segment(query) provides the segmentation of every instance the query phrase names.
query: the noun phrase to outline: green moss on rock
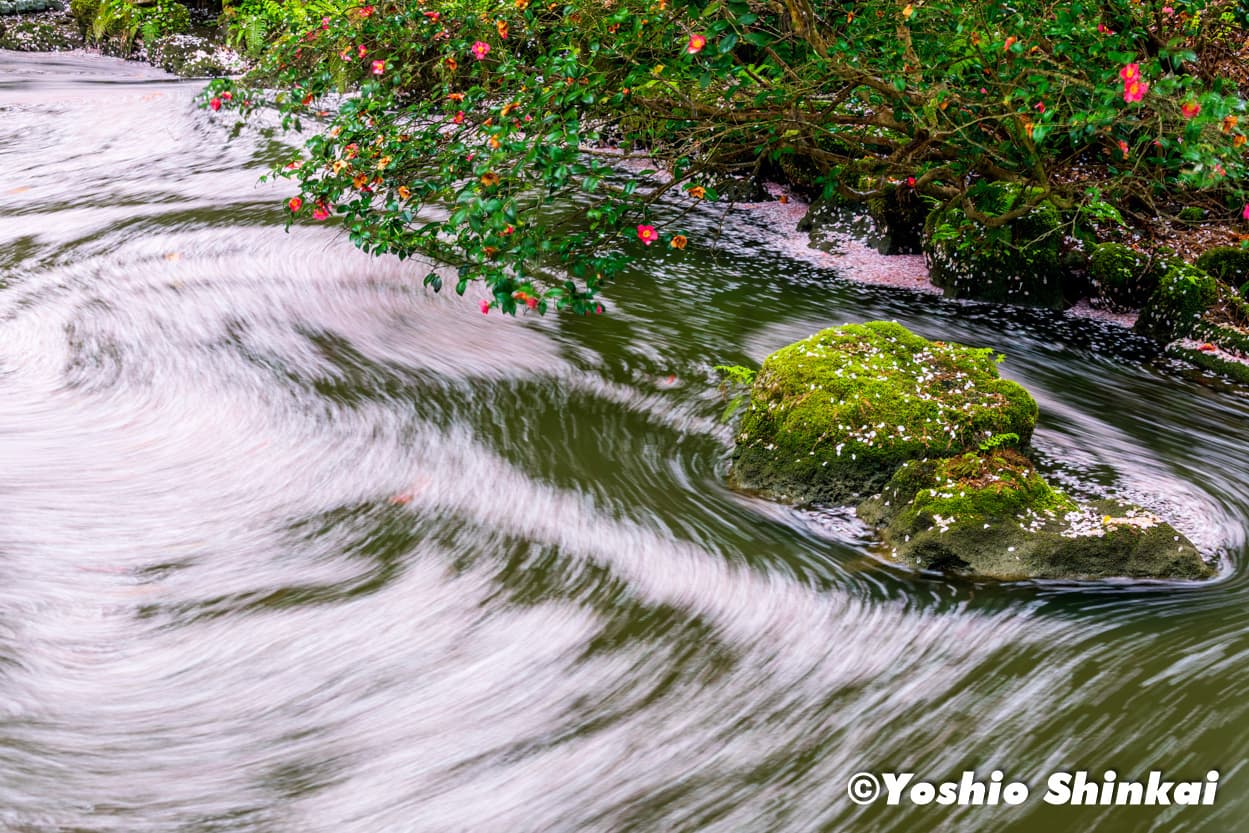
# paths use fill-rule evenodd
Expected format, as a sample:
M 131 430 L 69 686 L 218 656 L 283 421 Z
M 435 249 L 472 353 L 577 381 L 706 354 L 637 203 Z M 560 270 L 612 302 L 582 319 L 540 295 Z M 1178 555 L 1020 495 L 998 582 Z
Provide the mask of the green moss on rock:
M 32 14 L 40 12 L 60 10 L 63 6 L 62 0 L 0 0 L 0 15 L 23 14 Z
M 924 245 L 933 284 L 944 289 L 946 296 L 1054 308 L 1066 307 L 1064 286 L 1068 279 L 1061 254 L 1061 245 L 1064 235 L 1061 215 L 1050 203 L 1042 202 L 1026 215 L 1000 227 L 990 228 L 974 221 L 957 205 L 934 211 L 928 217 L 924 231 Z M 981 212 L 1000 216 L 1015 206 L 1022 197 L 1020 190 L 995 185 L 977 200 Z
M 1201 316 L 1218 298 L 1217 282 L 1212 276 L 1203 270 L 1179 260 L 1171 260 L 1161 278 L 1158 287 L 1149 298 L 1134 327 L 1138 333 L 1165 342 L 1190 334 L 1197 325 Z
M 1220 281 L 1236 286 L 1240 285 L 1249 279 L 1249 249 L 1228 246 L 1212 247 L 1195 260 L 1195 266 L 1205 271 Z
M 831 328 L 775 352 L 765 360 L 751 390 L 751 402 L 741 420 L 730 477 L 736 485 L 796 502 L 840 502 L 879 490 L 903 463 L 916 459 L 954 456 L 1000 435 L 1014 434 L 1018 445 L 1028 444 L 1037 418 L 1037 404 L 1021 386 L 998 376 L 996 354 L 991 350 L 927 341 L 895 323 L 880 322 Z
M 1199 349 L 1179 341 L 1168 346 L 1167 353 L 1203 369 L 1220 374 L 1243 384 L 1249 384 L 1249 365 L 1241 358 Z
M 58 17 L 18 18 L 0 20 L 0 49 L 30 52 L 47 52 L 64 51 L 83 47 L 83 39 L 72 19 L 67 16 L 63 19 Z
M 1124 245 L 1115 243 L 1104 243 L 1094 247 L 1089 264 L 1089 273 L 1101 298 L 1111 306 L 1118 308 L 1134 308 L 1140 306 L 1157 289 L 1159 277 L 1149 257 Z
M 1034 578 L 1071 579 L 1118 577 L 1166 579 L 1203 579 L 1215 573 L 1189 541 L 1169 525 L 1140 508 L 1113 501 L 1102 501 L 1080 508 L 1071 498 L 1049 486 L 1023 455 L 1008 449 L 991 452 L 908 464 L 898 471 L 880 495 L 859 506 L 862 518 L 881 526 L 885 544 L 894 560 L 922 569 L 961 573 L 1006 580 Z

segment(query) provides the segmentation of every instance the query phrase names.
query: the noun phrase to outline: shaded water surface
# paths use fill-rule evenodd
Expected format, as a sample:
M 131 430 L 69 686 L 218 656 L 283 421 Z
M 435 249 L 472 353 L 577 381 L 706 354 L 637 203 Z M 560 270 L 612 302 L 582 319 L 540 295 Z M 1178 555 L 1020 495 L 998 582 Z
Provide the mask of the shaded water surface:
M 1244 568 L 1249 466 L 1244 450 L 1247 391 L 1171 367 L 1101 326 L 853 285 L 781 252 L 765 219 L 736 217 L 718 254 L 647 252 L 596 319 L 503 320 L 465 300 L 422 292 L 418 266 L 367 259 L 326 226 L 282 230 L 281 189 L 256 184 L 276 146 L 254 133 L 227 143 L 223 125 L 193 108 L 196 86 L 100 57 L 0 55 L 0 830 L 34 833 L 685 831 L 1249 831 L 1249 591 Z M 1200 586 L 981 584 L 913 574 L 874 560 L 863 531 L 839 512 L 803 514 L 729 492 L 722 481 L 729 440 L 710 366 L 752 361 L 825 325 L 892 317 L 930 337 L 997 346 L 1009 355 L 1003 370 L 1032 389 L 1043 407 L 1036 445 L 1053 474 L 1078 491 L 1122 494 L 1168 515 L 1224 566 L 1221 580 Z M 1040 799 L 1048 771 L 1079 768 L 1189 778 L 1222 771 L 1217 804 L 1193 808 L 1049 808 Z M 1030 783 L 1034 794 L 1022 807 L 857 807 L 846 798 L 845 780 L 856 771 L 904 770 L 942 781 L 970 768 Z M 696 244 L 717 224 L 710 216 L 692 229 Z

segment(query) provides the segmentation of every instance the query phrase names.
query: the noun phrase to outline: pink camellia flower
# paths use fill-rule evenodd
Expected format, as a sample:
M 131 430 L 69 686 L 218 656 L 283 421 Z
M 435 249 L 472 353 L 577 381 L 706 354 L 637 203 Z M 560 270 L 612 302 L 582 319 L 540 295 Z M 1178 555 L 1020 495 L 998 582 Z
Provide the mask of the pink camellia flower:
M 697 54 L 706 46 L 707 40 L 705 36 L 701 34 L 692 34 L 689 39 L 686 50 L 690 54 Z
M 365 18 L 370 17 L 374 13 L 375 9 L 373 5 L 365 5 L 360 11 L 360 16 Z
M 472 45 L 471 50 L 474 57 L 479 61 L 484 59 L 491 50 L 490 45 L 482 41 L 477 41 Z
M 1170 16 L 1174 15 L 1174 9 L 1169 6 L 1164 6 L 1161 10 L 1162 14 L 1166 16 Z
M 465 117 L 465 113 L 461 110 L 456 113 L 452 120 L 454 124 L 463 124 Z
M 330 22 L 330 19 L 327 17 L 323 17 L 321 23 L 321 30 L 328 30 Z
M 427 11 L 422 14 L 431 21 L 435 22 L 440 19 L 440 13 L 435 11 Z
M 1242 217 L 1247 220 L 1249 220 L 1249 204 L 1246 204 L 1242 213 Z
M 1141 77 L 1140 71 L 1138 63 L 1129 63 L 1119 71 L 1119 77 L 1126 83 L 1134 81 L 1139 81 Z
M 292 197 L 288 202 L 288 208 L 293 213 L 297 213 L 302 208 L 303 200 L 299 197 Z
M 1195 101 L 1186 101 L 1181 106 L 1181 114 L 1187 119 L 1191 119 L 1197 116 L 1201 112 L 1201 107 L 1199 103 Z
M 358 57 L 363 58 L 367 53 L 366 47 L 362 44 L 357 46 Z
M 222 105 L 222 102 L 220 98 L 215 97 L 210 100 L 209 104 L 210 108 L 214 111 L 219 111 Z
M 490 307 L 490 301 L 483 299 L 480 302 L 479 307 L 482 314 L 488 314 Z
M 1106 35 L 1110 36 L 1116 33 L 1108 27 L 1103 23 L 1099 22 L 1097 26 L 1097 31 L 1099 34 Z
M 383 74 L 385 70 L 385 60 L 374 60 L 371 65 L 371 70 L 372 74 L 379 76 Z
M 1118 140 L 1118 146 L 1122 154 L 1123 159 L 1127 160 L 1129 156 L 1129 147 L 1126 141 L 1122 140 Z
M 652 225 L 637 225 L 637 236 L 645 245 L 649 246 L 659 238 L 656 230 Z
M 224 91 L 220 97 L 223 101 L 228 101 L 232 100 L 232 93 L 229 91 Z
M 1140 102 L 1148 89 L 1148 85 L 1139 80 L 1135 80 L 1125 83 L 1123 98 L 1126 103 Z
M 318 221 L 323 221 L 327 219 L 332 215 L 327 204 L 319 200 L 314 207 L 313 218 Z

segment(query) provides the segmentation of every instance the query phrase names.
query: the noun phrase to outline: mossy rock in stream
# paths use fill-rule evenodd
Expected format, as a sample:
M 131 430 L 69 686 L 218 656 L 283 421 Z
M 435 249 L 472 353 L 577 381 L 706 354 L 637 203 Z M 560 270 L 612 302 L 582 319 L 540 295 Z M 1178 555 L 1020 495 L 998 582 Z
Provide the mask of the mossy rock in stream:
M 859 505 L 859 515 L 880 528 L 893 559 L 916 568 L 1008 580 L 1037 578 L 1082 579 L 1114 577 L 1187 580 L 1209 578 L 1215 573 L 1187 538 L 1144 509 L 1115 501 L 1099 501 L 1084 507 L 1046 483 L 1027 458 L 1009 448 L 909 463 L 900 468 L 879 495 Z
M 945 291 L 945 296 L 1059 309 L 1067 307 L 1065 286 L 1071 280 L 1064 265 L 1061 248 L 1064 237 L 1064 222 L 1056 208 L 1047 202 L 1041 202 L 1027 214 L 998 227 L 989 227 L 972 220 L 958 204 L 935 210 L 929 215 L 924 228 L 924 250 L 929 264 L 932 283 Z M 984 214 L 999 216 L 1014 208 L 1025 195 L 1018 189 L 994 184 L 977 198 L 977 205 Z
M 1197 325 L 1202 315 L 1218 299 L 1218 287 L 1215 278 L 1203 270 L 1176 259 L 1169 262 L 1156 290 L 1152 293 L 1134 326 L 1136 332 L 1164 343 L 1190 334 Z
M 904 462 L 923 458 L 951 456 L 986 443 L 1028 445 L 1039 409 L 1022 386 L 999 377 L 995 351 L 926 340 L 891 322 L 875 322 L 830 328 L 775 352 L 765 360 L 752 386 L 750 403 L 740 423 L 730 477 L 735 486 L 796 503 L 839 502 L 878 491 Z

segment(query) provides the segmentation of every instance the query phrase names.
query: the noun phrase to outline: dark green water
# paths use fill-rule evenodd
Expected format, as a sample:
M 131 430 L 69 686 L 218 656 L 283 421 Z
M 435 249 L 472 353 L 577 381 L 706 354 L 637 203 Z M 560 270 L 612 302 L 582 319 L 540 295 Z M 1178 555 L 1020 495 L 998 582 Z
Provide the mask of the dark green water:
M 281 191 L 256 184 L 271 148 L 257 136 L 232 142 L 191 101 L 197 87 L 99 57 L 0 55 L 0 830 L 22 833 L 422 833 L 554 831 L 1249 831 L 1249 587 L 1244 566 L 1249 495 L 1246 390 L 1182 371 L 1099 324 L 964 305 L 845 282 L 786 253 L 769 217 L 736 217 L 719 254 L 651 252 L 609 296 L 609 314 L 595 320 L 483 318 L 475 300 L 425 294 L 419 267 L 370 260 L 324 226 L 282 232 Z M 729 440 L 710 366 L 750 361 L 826 325 L 887 317 L 932 337 L 998 347 L 1009 355 L 1003 371 L 1032 389 L 1043 409 L 1036 445 L 1054 473 L 1078 491 L 1119 493 L 1165 514 L 1224 565 L 1222 579 L 1204 586 L 979 584 L 911 573 L 876 561 L 862 530 L 838 512 L 803 514 L 727 491 L 723 476 Z M 1048 772 L 1077 769 L 1189 780 L 1222 773 L 1213 807 L 1050 807 L 1042 801 Z M 939 783 L 972 770 L 1030 784 L 1023 806 L 856 806 L 845 794 L 852 773 L 906 771 Z

